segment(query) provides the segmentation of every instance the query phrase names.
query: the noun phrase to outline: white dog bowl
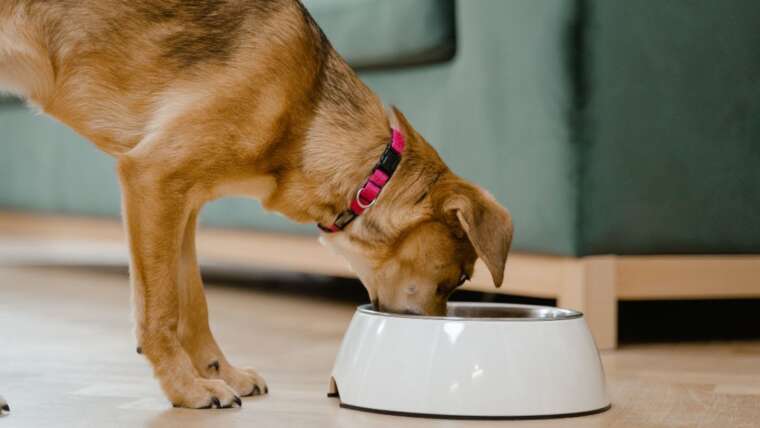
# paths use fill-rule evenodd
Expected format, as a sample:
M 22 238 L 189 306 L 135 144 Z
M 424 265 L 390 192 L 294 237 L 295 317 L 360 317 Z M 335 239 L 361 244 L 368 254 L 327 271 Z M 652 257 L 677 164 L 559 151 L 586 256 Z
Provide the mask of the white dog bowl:
M 434 317 L 390 314 L 374 311 L 370 305 L 360 306 L 354 316 L 341 345 L 332 374 L 328 396 L 338 396 L 342 407 L 380 412 L 421 416 L 463 418 L 534 418 L 585 415 L 604 411 L 610 407 L 603 371 L 596 346 L 581 313 L 570 310 L 539 306 L 478 303 L 449 303 L 447 317 Z

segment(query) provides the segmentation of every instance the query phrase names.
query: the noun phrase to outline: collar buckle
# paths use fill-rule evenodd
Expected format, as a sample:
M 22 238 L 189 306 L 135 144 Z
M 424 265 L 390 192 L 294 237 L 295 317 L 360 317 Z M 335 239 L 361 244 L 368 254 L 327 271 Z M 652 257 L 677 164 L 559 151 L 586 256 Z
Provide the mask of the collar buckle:
M 363 203 L 363 199 L 365 199 L 362 194 L 363 191 L 367 188 L 366 185 L 358 189 L 357 193 L 355 198 L 356 202 L 362 210 L 365 210 L 371 207 L 377 202 L 379 194 L 375 197 L 373 198 L 369 198 L 370 202 L 367 204 Z

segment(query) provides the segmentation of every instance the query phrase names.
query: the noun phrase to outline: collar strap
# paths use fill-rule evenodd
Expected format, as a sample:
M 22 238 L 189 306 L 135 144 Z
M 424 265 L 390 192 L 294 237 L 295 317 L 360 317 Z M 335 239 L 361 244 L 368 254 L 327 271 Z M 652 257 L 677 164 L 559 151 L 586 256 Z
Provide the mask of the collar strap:
M 396 128 L 392 128 L 392 135 L 391 140 L 385 149 L 378 162 L 373 169 L 372 172 L 359 189 L 350 204 L 350 208 L 346 209 L 337 216 L 332 225 L 324 226 L 318 223 L 318 227 L 323 231 L 329 233 L 337 232 L 342 230 L 346 227 L 357 217 L 376 203 L 381 192 L 395 172 L 401 160 L 401 156 L 405 148 L 405 139 L 403 133 Z

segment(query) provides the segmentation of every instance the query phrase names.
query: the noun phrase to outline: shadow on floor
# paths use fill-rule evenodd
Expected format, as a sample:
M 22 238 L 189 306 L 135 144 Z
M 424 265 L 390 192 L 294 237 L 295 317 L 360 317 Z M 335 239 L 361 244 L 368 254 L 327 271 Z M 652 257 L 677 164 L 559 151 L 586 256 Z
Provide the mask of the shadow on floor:
M 619 303 L 619 336 L 622 343 L 693 341 L 760 339 L 760 299 L 744 299 L 740 300 L 678 300 L 656 301 L 632 301 Z

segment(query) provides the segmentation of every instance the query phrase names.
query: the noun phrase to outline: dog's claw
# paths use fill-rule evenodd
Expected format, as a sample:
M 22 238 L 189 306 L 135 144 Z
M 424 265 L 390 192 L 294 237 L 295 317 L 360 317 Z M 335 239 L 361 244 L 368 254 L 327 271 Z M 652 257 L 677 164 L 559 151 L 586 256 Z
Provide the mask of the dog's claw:
M 264 390 L 264 394 L 268 394 L 269 390 L 268 391 L 268 386 L 265 386 Z
M 221 408 L 221 404 L 218 398 L 214 397 L 213 396 L 212 401 L 210 407 L 213 408 Z
M 240 407 L 242 407 L 242 401 L 240 397 L 236 396 L 234 398 L 234 402 Z
M 250 393 L 249 393 L 245 396 L 254 396 L 261 395 L 261 391 L 258 385 L 254 385 Z
M 7 404 L 5 404 L 0 407 L 1 410 L 6 412 L 10 412 L 10 406 Z

